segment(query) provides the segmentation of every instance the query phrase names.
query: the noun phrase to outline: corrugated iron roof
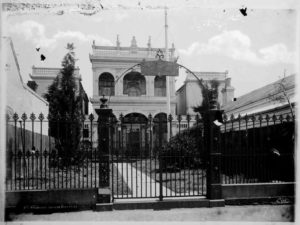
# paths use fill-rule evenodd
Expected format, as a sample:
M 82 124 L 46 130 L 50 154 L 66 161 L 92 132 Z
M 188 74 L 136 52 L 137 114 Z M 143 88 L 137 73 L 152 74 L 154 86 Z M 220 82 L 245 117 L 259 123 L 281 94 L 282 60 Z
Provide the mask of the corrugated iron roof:
M 267 99 L 272 97 L 269 96 L 273 96 L 280 93 L 280 82 L 282 83 L 283 81 L 283 84 L 288 95 L 289 96 L 290 96 L 294 95 L 295 91 L 295 74 L 293 74 L 277 81 L 257 89 L 250 92 L 237 98 L 237 100 L 232 102 L 227 103 L 223 108 L 225 112 L 229 112 L 246 106 L 264 99 Z M 270 103 L 273 101 L 270 99 Z

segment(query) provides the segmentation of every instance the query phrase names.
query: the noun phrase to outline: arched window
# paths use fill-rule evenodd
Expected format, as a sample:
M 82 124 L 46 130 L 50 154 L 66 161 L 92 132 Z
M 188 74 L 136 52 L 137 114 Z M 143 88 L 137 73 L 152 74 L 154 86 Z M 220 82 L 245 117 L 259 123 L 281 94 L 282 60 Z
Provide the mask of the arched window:
M 129 96 L 138 96 L 145 95 L 146 93 L 146 81 L 144 76 L 143 76 L 138 72 L 132 72 L 125 75 L 125 76 L 123 80 L 123 94 L 127 94 Z
M 99 96 L 102 95 L 110 96 L 114 96 L 115 95 L 114 86 L 114 76 L 113 78 L 112 74 L 105 72 L 106 73 L 102 73 L 99 77 Z
M 166 96 L 166 76 L 161 76 L 163 77 L 157 76 L 156 75 L 154 82 L 154 95 L 157 96 Z

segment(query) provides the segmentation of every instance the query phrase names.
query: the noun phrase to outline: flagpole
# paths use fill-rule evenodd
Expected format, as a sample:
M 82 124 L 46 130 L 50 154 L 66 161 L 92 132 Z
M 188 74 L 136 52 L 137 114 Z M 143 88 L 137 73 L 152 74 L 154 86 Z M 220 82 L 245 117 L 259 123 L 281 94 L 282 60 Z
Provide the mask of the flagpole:
M 165 60 L 168 61 L 169 61 L 169 57 L 168 40 L 168 31 L 167 14 L 167 7 L 165 7 Z M 167 119 L 171 112 L 171 104 L 170 87 L 170 81 L 169 76 L 166 76 L 166 85 L 167 103 Z M 167 138 L 169 141 L 170 137 L 170 126 L 166 126 L 168 127 L 168 133 Z

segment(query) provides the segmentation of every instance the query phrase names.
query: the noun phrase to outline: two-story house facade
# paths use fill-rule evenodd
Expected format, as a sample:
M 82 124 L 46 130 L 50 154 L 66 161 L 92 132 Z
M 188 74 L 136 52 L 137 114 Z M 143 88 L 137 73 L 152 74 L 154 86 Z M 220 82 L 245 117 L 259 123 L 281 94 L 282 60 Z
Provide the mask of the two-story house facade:
M 98 46 L 94 41 L 92 45 L 92 52 L 89 56 L 92 65 L 93 79 L 93 97 L 90 99 L 94 109 L 100 108 L 100 98 L 104 95 L 108 100 L 108 107 L 112 109 L 115 116 L 118 120 L 121 114 L 125 119 L 130 117 L 142 121 L 148 121 L 148 117 L 151 113 L 152 118 L 156 118 L 160 116 L 166 118 L 168 113 L 175 115 L 176 104 L 175 93 L 175 76 L 169 76 L 169 79 L 164 76 L 142 74 L 140 64 L 143 60 L 148 61 L 158 60 L 157 55 L 159 49 L 166 56 L 165 48 L 153 48 L 151 45 L 151 38 L 148 39 L 147 47 L 138 47 L 135 37 L 133 36 L 130 47 L 121 47 L 118 36 L 115 46 Z M 147 144 L 145 143 L 149 138 L 151 130 L 147 127 L 146 123 L 142 124 L 134 124 L 130 128 L 130 132 L 127 130 L 128 135 L 124 135 L 124 142 L 131 140 L 131 146 L 136 145 L 136 149 L 145 149 Z M 174 45 L 168 51 L 169 61 L 175 61 L 175 50 Z M 166 81 L 169 80 L 169 86 L 170 98 L 168 102 L 167 84 Z M 166 128 L 164 134 L 166 136 Z

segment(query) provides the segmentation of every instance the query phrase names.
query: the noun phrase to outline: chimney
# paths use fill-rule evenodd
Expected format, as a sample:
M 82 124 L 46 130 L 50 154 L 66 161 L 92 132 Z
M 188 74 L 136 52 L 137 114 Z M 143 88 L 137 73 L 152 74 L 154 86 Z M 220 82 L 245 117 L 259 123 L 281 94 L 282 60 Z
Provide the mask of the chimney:
M 137 48 L 137 43 L 134 35 L 131 42 L 131 47 L 133 48 Z
M 119 35 L 117 35 L 117 37 L 116 44 L 117 48 L 121 48 L 120 47 Z
M 221 92 L 222 92 L 222 103 L 223 107 L 227 103 L 233 100 L 231 99 L 234 99 L 234 89 L 231 85 L 231 78 L 229 78 L 227 77 L 228 71 L 225 71 L 226 79 L 224 80 L 225 84 L 224 87 Z
M 149 36 L 148 43 L 147 44 L 148 48 L 151 48 L 151 36 Z

